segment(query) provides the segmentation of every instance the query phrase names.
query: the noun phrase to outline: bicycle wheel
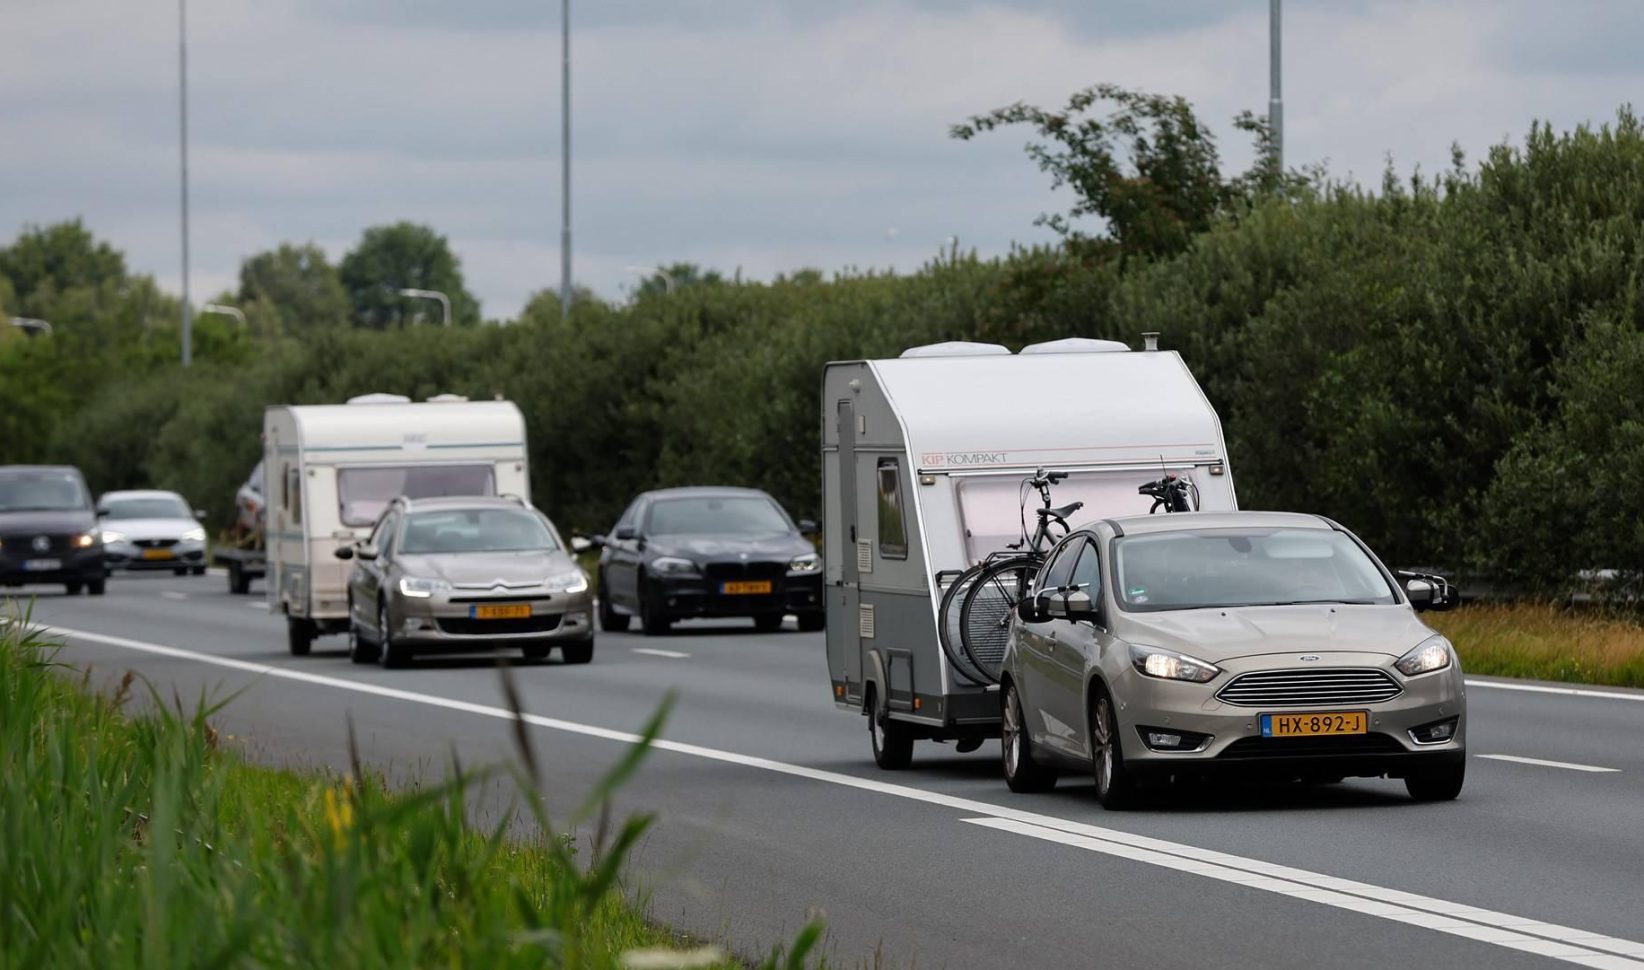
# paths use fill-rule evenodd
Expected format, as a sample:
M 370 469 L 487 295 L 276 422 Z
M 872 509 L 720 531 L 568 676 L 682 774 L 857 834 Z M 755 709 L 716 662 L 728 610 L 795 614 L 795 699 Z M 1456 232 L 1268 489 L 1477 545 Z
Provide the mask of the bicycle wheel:
M 964 680 L 978 686 L 985 686 L 993 682 L 976 669 L 963 653 L 960 635 L 960 613 L 964 593 L 982 572 L 984 565 L 980 564 L 966 570 L 945 590 L 939 609 L 938 640 L 950 664 Z
M 1018 602 L 1042 564 L 1042 558 L 1023 556 L 1003 560 L 990 564 L 965 592 L 961 606 L 959 630 L 962 648 L 973 665 L 993 683 L 997 683 L 1012 619 Z

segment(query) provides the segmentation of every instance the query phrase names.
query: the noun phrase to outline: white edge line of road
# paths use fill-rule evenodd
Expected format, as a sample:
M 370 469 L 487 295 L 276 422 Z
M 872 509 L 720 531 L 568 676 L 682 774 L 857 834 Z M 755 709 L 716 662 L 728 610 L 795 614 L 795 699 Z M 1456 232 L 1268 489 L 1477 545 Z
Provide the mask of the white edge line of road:
M 1316 902 L 1586 966 L 1611 970 L 1641 970 L 1644 959 L 1644 944 L 1577 929 L 1182 844 L 961 797 L 682 742 L 659 739 L 652 744 L 658 750 L 747 767 L 948 808 L 974 817 L 962 821 L 1053 841 Z M 510 721 L 516 716 L 505 708 L 219 656 L 169 646 L 58 626 L 43 626 L 44 633 L 282 679 Z M 524 713 L 523 720 L 536 727 L 629 744 L 642 740 L 638 734 Z
M 1480 754 L 1475 757 L 1499 761 L 1596 773 L 1619 773 L 1621 769 L 1606 767 L 1564 762 L 1512 755 L 1502 754 Z
M 1582 688 L 1566 687 L 1538 684 L 1511 683 L 1493 680 L 1466 679 L 1464 682 L 1467 687 L 1471 687 L 1572 696 L 1644 702 L 1644 691 L 1633 692 L 1605 691 Z
M 631 649 L 632 653 L 648 655 L 672 659 L 685 659 L 691 656 L 689 653 L 656 648 L 640 647 Z

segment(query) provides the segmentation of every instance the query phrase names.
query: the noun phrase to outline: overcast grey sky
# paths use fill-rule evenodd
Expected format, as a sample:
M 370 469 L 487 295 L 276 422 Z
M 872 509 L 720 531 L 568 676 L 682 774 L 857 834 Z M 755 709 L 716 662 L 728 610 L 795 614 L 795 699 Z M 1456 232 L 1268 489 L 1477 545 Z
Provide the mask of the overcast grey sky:
M 1051 104 L 1098 80 L 1187 96 L 1217 128 L 1228 166 L 1246 165 L 1250 149 L 1227 124 L 1240 109 L 1266 110 L 1268 4 L 1262 0 L 1183 2 L 856 0 L 576 0 L 573 16 L 575 278 L 614 298 L 636 279 L 625 267 L 683 260 L 762 278 L 803 267 L 915 270 L 951 236 L 989 256 L 1048 237 L 1030 224 L 1038 211 L 1063 205 L 1021 150 L 1027 132 L 1006 131 L 966 144 L 946 137 L 951 122 L 1018 99 Z M 366 226 L 404 218 L 428 223 L 449 236 L 487 316 L 512 317 L 532 291 L 557 286 L 559 261 L 559 2 L 552 0 L 197 0 L 190 4 L 192 235 L 196 301 L 233 284 L 241 258 L 284 241 L 316 241 L 338 259 Z M 1521 139 L 1532 117 L 1564 127 L 1605 120 L 1644 90 L 1644 2 L 1336 2 L 1288 0 L 1284 16 L 1287 161 L 1326 161 L 1333 173 L 1376 183 L 1389 154 L 1401 170 L 1445 168 L 1453 140 L 1477 158 L 1492 142 Z M 0 38 L 0 240 L 25 226 L 79 216 L 170 289 L 179 287 L 176 5 L 172 0 L 4 0 Z

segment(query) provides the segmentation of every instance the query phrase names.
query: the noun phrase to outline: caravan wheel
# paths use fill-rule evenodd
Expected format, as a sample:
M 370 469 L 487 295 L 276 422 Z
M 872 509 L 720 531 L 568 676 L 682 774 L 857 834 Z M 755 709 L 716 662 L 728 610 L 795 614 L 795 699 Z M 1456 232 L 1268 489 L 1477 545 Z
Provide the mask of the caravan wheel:
M 875 762 L 883 770 L 902 770 L 910 766 L 913 749 L 914 738 L 907 726 L 888 718 L 886 709 L 878 703 L 876 693 L 870 696 L 869 723 L 870 742 Z

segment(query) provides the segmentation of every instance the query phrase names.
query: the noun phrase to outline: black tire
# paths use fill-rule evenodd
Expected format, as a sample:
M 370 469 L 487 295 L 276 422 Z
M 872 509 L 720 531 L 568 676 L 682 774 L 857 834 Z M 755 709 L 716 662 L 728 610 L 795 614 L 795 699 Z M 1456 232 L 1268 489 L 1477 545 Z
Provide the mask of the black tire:
M 1091 700 L 1087 718 L 1092 756 L 1092 769 L 1098 801 L 1108 810 L 1122 810 L 1132 807 L 1138 798 L 1135 782 L 1124 761 L 1116 712 L 1110 697 L 1105 688 L 1098 686 Z
M 74 582 L 65 584 L 65 589 L 66 595 L 73 596 L 81 594 L 83 587 L 82 583 Z
M 529 661 L 541 661 L 547 659 L 553 647 L 541 645 L 530 645 L 521 648 L 523 658 Z
M 173 572 L 175 576 L 187 576 L 189 571 L 188 567 L 173 568 Z
M 379 605 L 377 617 L 378 643 L 379 648 L 378 659 L 380 665 L 387 669 L 399 668 L 408 664 L 410 660 L 410 650 L 402 644 L 396 642 L 389 626 L 386 601 L 381 601 Z
M 911 766 L 914 738 L 908 727 L 888 718 L 886 708 L 878 703 L 877 693 L 869 696 L 869 722 L 870 744 L 876 765 L 883 770 L 903 770 Z
M 762 632 L 774 632 L 781 629 L 784 618 L 783 614 L 759 614 L 754 617 L 754 624 L 757 631 Z
M 99 579 L 91 580 L 86 583 L 86 587 L 89 594 L 93 596 L 101 596 L 105 595 L 106 589 L 106 579 L 100 577 Z
M 643 631 L 646 636 L 663 636 L 670 632 L 672 622 L 659 598 L 650 594 L 642 581 L 640 588 L 640 618 Z
M 228 582 L 230 593 L 234 595 L 248 595 L 251 579 L 246 574 L 241 564 L 237 561 L 230 561 L 227 570 Z
M 632 617 L 626 614 L 618 614 L 608 594 L 608 587 L 603 573 L 599 575 L 598 618 L 601 630 L 608 632 L 624 632 L 629 629 Z
M 203 565 L 199 565 L 190 567 L 189 572 L 192 576 L 201 576 L 205 575 L 207 571 L 207 567 Z
M 379 649 L 378 645 L 364 637 L 359 623 L 354 617 L 351 607 L 348 640 L 348 650 L 349 658 L 352 663 L 363 665 L 377 662 Z
M 977 669 L 964 654 L 960 639 L 959 615 L 964 593 L 968 586 L 982 571 L 982 566 L 974 566 L 964 572 L 945 592 L 939 608 L 938 640 L 949 663 L 963 679 L 978 686 L 986 686 L 994 682 Z
M 960 609 L 958 630 L 962 648 L 971 665 L 985 675 L 991 683 L 997 683 L 1016 606 L 1042 563 L 1034 557 L 1013 557 L 987 565 L 965 591 Z
M 1424 802 L 1447 801 L 1455 799 L 1463 788 L 1465 774 L 1465 761 L 1458 761 L 1452 765 L 1412 772 L 1404 779 L 1409 796 L 1414 800 Z
M 807 611 L 797 614 L 798 630 L 806 632 L 815 632 L 825 630 L 826 618 L 825 611 Z
M 315 631 L 312 623 L 304 619 L 287 617 L 288 646 L 289 652 L 294 656 L 306 656 L 310 653 L 315 636 Z
M 595 642 L 591 636 L 588 640 L 576 643 L 562 645 L 560 649 L 563 662 L 567 664 L 587 664 L 592 660 L 594 652 Z
M 1057 779 L 1055 771 L 1035 760 L 1016 686 L 1012 683 L 1006 689 L 1001 708 L 1001 762 L 1006 783 L 1010 790 L 1017 793 L 1033 793 L 1049 791 L 1055 786 Z

